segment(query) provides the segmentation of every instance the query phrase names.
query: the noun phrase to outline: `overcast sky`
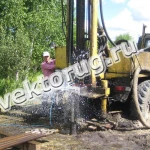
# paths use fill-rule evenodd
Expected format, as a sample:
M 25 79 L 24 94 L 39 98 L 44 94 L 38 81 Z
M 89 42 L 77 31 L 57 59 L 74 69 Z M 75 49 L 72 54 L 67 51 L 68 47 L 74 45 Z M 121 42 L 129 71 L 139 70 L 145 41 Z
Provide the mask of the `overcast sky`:
M 135 42 L 137 42 L 138 38 L 142 33 L 142 30 L 143 24 L 147 25 L 146 32 L 149 33 L 150 33 L 150 0 L 103 0 L 103 11 L 105 22 L 105 23 L 109 36 L 114 40 L 117 35 L 125 33 L 129 33 L 134 39 Z

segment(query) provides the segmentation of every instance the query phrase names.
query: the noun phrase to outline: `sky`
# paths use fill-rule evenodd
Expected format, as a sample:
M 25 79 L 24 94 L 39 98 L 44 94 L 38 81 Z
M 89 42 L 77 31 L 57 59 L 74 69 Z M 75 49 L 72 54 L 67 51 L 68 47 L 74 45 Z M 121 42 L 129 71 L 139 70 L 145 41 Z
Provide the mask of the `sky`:
M 109 35 L 112 40 L 114 40 L 116 36 L 120 35 L 121 34 L 128 33 L 132 36 L 134 41 L 136 42 L 138 41 L 138 37 L 142 35 L 142 31 L 143 25 L 144 23 L 147 27 L 146 28 L 146 33 L 150 33 L 150 0 L 103 0 L 103 12 L 105 23 L 106 28 Z

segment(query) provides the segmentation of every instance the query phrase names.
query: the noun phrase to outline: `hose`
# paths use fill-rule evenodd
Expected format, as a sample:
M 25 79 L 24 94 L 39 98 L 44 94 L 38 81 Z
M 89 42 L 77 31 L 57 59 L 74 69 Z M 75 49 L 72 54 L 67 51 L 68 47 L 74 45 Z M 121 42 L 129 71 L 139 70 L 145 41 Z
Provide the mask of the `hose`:
M 103 15 L 102 4 L 102 0 L 100 0 L 100 14 L 103 28 L 106 35 L 106 36 L 110 42 L 113 46 L 117 46 L 115 44 L 110 38 L 108 34 L 106 29 Z
M 138 67 L 135 72 L 134 74 L 133 81 L 133 98 L 135 105 L 138 117 L 139 117 L 139 119 L 144 126 L 148 128 L 150 128 L 150 126 L 143 116 L 140 109 L 138 99 L 138 94 L 137 90 L 138 84 L 138 76 L 141 71 L 146 71 L 150 72 L 150 69 L 145 67 Z

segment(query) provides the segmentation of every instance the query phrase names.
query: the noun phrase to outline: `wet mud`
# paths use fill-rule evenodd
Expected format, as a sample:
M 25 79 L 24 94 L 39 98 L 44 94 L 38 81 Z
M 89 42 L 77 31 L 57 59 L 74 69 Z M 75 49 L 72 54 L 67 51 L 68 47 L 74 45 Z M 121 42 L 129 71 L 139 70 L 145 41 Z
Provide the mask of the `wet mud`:
M 70 135 L 71 127 L 70 114 L 70 110 L 66 106 L 60 105 L 56 105 L 54 104 L 52 108 L 50 104 L 46 103 L 42 103 L 42 104 L 25 107 L 15 106 L 8 112 L 2 113 L 1 111 L 0 126 L 0 133 L 8 136 L 17 134 L 22 133 L 36 129 L 46 129 L 44 130 L 53 129 L 58 129 L 60 133 L 54 133 L 45 137 L 35 140 L 40 143 L 42 150 L 109 150 L 150 150 L 150 129 L 145 129 L 139 121 L 131 119 L 127 114 L 121 111 L 116 111 L 107 114 L 107 119 L 99 120 L 89 111 L 95 112 L 98 110 L 94 110 L 95 106 L 91 106 L 88 110 L 81 112 L 80 118 L 77 120 L 76 125 L 77 131 L 74 135 Z M 84 101 L 82 105 L 88 108 L 87 103 L 85 104 Z M 12 150 L 20 150 L 13 146 Z M 65 113 L 63 110 L 65 107 Z M 52 113 L 50 117 L 50 112 Z M 66 113 L 67 110 L 69 113 Z M 69 118 L 66 118 L 67 115 Z

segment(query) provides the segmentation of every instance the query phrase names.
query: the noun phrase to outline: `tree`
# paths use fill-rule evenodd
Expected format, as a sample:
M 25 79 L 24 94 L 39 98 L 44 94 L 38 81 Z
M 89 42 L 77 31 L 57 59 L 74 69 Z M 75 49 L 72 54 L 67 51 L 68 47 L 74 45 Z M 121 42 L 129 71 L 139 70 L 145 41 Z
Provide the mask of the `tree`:
M 1 0 L 0 3 L 0 64 L 1 62 L 0 69 L 0 89 L 5 89 L 1 84 L 2 79 L 6 79 L 6 82 L 3 82 L 2 82 L 7 88 L 8 86 L 7 82 L 11 82 L 16 79 L 16 74 L 20 73 L 19 74 L 19 80 L 23 81 L 27 77 L 29 72 L 33 72 L 41 71 L 40 66 L 42 59 L 42 52 L 46 50 L 51 52 L 54 57 L 54 51 L 50 47 L 50 43 L 53 42 L 57 43 L 58 46 L 62 46 L 65 45 L 65 37 L 62 30 L 62 22 L 61 4 L 60 0 L 17 0 Z M 64 5 L 66 2 L 64 0 Z
M 118 42 L 120 40 L 125 40 L 130 41 L 128 40 L 133 40 L 132 35 L 131 37 L 129 33 L 124 33 L 126 34 L 121 34 L 117 36 L 116 37 L 114 43 Z M 108 41 L 108 47 L 111 48 L 114 46 Z
M 126 34 L 121 34 L 117 36 L 116 35 L 115 42 L 115 43 L 120 40 L 132 40 L 133 39 L 132 36 L 131 37 L 129 33 L 124 33 Z
M 21 70 L 20 74 L 25 73 L 23 74 L 27 74 L 23 71 L 26 70 L 30 64 L 30 69 L 35 67 L 35 69 L 39 68 L 42 60 L 42 52 L 46 50 L 53 51 L 50 47 L 50 43 L 53 42 L 57 43 L 57 45 L 61 46 L 65 45 L 65 37 L 62 30 L 62 23 L 61 2 L 58 0 L 18 0 L 20 1 L 12 0 L 1 0 L 0 3 L 0 34 L 1 32 L 0 39 L 0 47 L 1 65 L 3 66 L 0 71 L 4 73 L 4 75 L 0 75 L 0 77 L 4 77 L 6 78 L 9 76 L 14 77 L 18 69 Z M 51 56 L 54 57 L 56 56 Z

